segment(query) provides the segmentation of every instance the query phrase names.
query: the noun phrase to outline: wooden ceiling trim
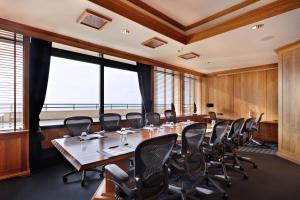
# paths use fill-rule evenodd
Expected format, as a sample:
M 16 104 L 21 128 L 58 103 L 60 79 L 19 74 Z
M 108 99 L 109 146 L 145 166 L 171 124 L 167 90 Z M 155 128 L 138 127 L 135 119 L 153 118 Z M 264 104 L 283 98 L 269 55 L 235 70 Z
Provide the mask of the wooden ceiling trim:
M 173 19 L 169 17 L 163 13 L 156 9 L 143 2 L 140 0 L 127 0 L 130 2 L 144 10 L 161 19 L 178 28 L 184 31 L 186 27 L 180 23 Z
M 146 64 L 163 67 L 169 69 L 202 77 L 207 76 L 203 73 L 189 69 L 185 67 L 181 67 L 148 58 L 130 53 L 123 51 L 96 44 L 78 39 L 71 37 L 48 31 L 30 26 L 15 22 L 0 18 L 0 28 L 11 31 L 23 34 L 26 36 L 31 36 L 37 38 L 43 39 L 49 41 L 63 44 L 92 51 L 101 53 L 122 58 L 127 59 Z
M 184 31 L 188 31 L 188 30 L 192 29 L 209 22 L 221 17 L 222 17 L 233 12 L 243 8 L 254 3 L 258 2 L 260 0 L 246 0 L 238 4 L 232 6 L 226 9 L 212 15 L 208 17 L 198 21 L 192 24 L 185 27 L 184 30 Z
M 214 36 L 234 29 L 259 21 L 290 11 L 295 9 L 300 8 L 300 1 L 290 0 L 278 0 L 271 3 L 243 14 L 227 21 L 223 23 L 191 35 L 187 36 L 187 44 L 188 44 Z
M 208 77 L 218 76 L 229 75 L 235 74 L 246 73 L 257 71 L 261 71 L 268 70 L 277 69 L 278 67 L 278 63 L 274 63 L 270 64 L 262 65 L 247 67 L 240 67 L 236 69 L 232 69 L 228 70 L 219 71 L 207 74 Z
M 98 5 L 118 14 L 136 22 L 153 30 L 158 32 L 179 42 L 183 44 L 187 43 L 186 42 L 186 36 L 180 32 L 166 25 L 158 20 L 153 18 L 139 10 L 134 8 L 123 1 L 121 0 L 88 0 Z

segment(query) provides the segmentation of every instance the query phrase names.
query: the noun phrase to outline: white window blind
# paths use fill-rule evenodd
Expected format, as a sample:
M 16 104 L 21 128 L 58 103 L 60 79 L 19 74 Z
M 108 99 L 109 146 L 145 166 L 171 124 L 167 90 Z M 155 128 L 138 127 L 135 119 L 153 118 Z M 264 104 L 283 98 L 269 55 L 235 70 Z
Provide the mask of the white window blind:
M 183 97 L 184 103 L 184 115 L 188 115 L 193 114 L 193 107 L 195 100 L 195 83 L 196 79 L 193 76 L 189 75 L 184 75 L 184 99 Z
M 165 69 L 157 67 L 154 73 L 154 108 L 155 112 L 157 112 L 161 114 L 163 114 L 166 109 L 171 109 L 171 105 L 174 101 L 174 74 L 172 70 Z
M 23 128 L 23 35 L 8 31 L 2 30 L 0 28 L 0 130 L 14 130 Z

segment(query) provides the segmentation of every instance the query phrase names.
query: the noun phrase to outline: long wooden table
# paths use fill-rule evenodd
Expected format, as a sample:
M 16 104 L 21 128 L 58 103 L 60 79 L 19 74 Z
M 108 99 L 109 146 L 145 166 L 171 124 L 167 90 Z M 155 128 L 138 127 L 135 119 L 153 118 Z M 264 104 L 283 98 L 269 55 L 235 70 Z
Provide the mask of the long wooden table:
M 151 130 L 153 131 L 142 129 L 135 133 L 127 134 L 126 138 L 127 140 L 128 146 L 132 147 L 132 151 L 128 153 L 121 154 L 116 156 L 109 156 L 104 152 L 111 147 L 120 145 L 122 136 L 118 133 L 114 132 L 105 133 L 103 138 L 84 141 L 80 141 L 78 137 L 54 139 L 52 143 L 71 164 L 79 171 L 104 165 L 109 164 L 116 164 L 120 167 L 125 171 L 128 171 L 129 158 L 133 157 L 135 148 L 138 144 L 147 139 L 155 137 L 162 135 L 173 133 L 180 134 L 185 125 L 184 124 L 180 124 L 171 128 L 170 127 L 161 129 Z M 111 181 L 109 181 L 110 174 L 106 173 L 104 179 L 97 190 L 92 199 L 95 200 L 110 199 L 114 199 L 114 186 Z

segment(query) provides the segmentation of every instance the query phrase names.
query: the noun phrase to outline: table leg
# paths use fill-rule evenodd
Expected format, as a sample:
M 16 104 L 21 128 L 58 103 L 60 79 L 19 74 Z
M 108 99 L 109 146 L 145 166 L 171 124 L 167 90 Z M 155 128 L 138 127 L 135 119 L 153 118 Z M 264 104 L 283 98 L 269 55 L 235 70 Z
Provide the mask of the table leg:
M 110 179 L 111 175 L 107 172 L 105 172 L 105 177 L 100 185 L 92 198 L 92 200 L 115 200 L 115 193 L 114 195 L 115 190 L 115 186 L 111 181 L 107 180 Z M 116 164 L 117 165 L 125 171 L 127 172 L 128 170 L 129 158 L 124 158 L 126 159 L 119 160 L 115 162 L 110 163 L 112 164 Z

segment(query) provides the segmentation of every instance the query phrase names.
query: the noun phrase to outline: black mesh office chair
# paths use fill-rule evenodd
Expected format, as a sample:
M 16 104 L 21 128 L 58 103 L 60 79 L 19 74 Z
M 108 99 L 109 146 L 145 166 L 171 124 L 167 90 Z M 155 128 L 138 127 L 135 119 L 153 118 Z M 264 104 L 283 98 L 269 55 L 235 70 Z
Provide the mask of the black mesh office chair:
M 227 133 L 229 121 L 224 120 L 218 122 L 214 125 L 212 133 L 208 145 L 205 145 L 204 151 L 206 156 L 206 161 L 211 164 L 211 168 L 215 167 L 223 169 L 222 170 L 222 175 L 215 175 L 215 176 L 218 180 L 225 181 L 228 187 L 231 186 L 231 182 L 227 173 L 226 164 L 224 158 L 226 150 L 225 141 L 225 137 Z
M 80 136 L 83 133 L 81 132 L 85 132 L 88 134 L 90 133 L 92 122 L 93 124 L 93 120 L 91 117 L 85 116 L 73 116 L 75 117 L 70 117 L 65 119 L 64 122 L 64 124 L 67 129 L 69 133 L 69 136 L 72 137 Z M 86 169 L 88 170 L 83 170 L 82 173 L 81 186 L 83 186 L 84 187 L 86 183 L 86 171 L 92 171 L 100 173 L 100 177 L 104 176 L 103 175 L 103 170 L 95 169 Z M 67 182 L 67 177 L 78 172 L 77 170 L 74 170 L 64 175 L 63 176 L 63 181 L 64 183 Z
M 161 125 L 160 118 L 160 114 L 158 113 L 146 113 L 145 115 L 146 125 L 154 124 L 152 125 L 156 126 L 160 126 Z
M 217 124 L 218 119 L 217 118 L 216 113 L 211 111 L 210 113 L 209 111 L 209 115 L 212 122 L 213 119 Z
M 176 117 L 176 112 L 173 110 L 165 110 L 164 115 L 165 113 L 165 118 L 167 122 L 171 122 L 176 123 L 177 122 Z
M 255 140 L 253 137 L 253 135 L 254 133 L 259 134 L 260 128 L 260 123 L 264 114 L 265 113 L 261 113 L 257 119 L 253 123 L 250 130 L 250 136 L 249 143 L 260 147 L 270 148 L 269 146 L 262 141 Z
M 100 116 L 100 123 L 102 127 L 103 130 L 109 132 L 116 131 L 121 129 L 120 125 L 121 117 L 119 114 L 115 113 L 105 113 Z
M 247 145 L 249 143 L 251 136 L 251 130 L 252 126 L 255 122 L 255 118 L 249 118 L 247 119 L 246 119 L 241 129 L 239 143 L 237 143 L 241 146 Z M 256 163 L 251 160 L 251 158 L 245 157 L 239 157 L 239 160 L 245 162 L 252 164 L 253 168 L 257 168 L 257 167 Z
M 112 180 L 116 186 L 116 193 L 117 199 L 132 199 L 145 200 L 168 199 L 178 199 L 178 195 L 168 193 L 168 169 L 166 165 L 166 162 L 175 143 L 177 139 L 177 134 L 170 134 L 166 135 L 157 137 L 144 141 L 138 145 L 135 151 L 135 164 L 134 173 L 130 173 L 130 175 L 125 172 L 115 164 L 110 164 L 105 166 L 105 170 L 112 174 Z
M 243 170 L 243 168 L 239 160 L 244 158 L 240 156 L 237 153 L 237 151 L 239 147 L 240 141 L 240 137 L 241 131 L 243 127 L 244 123 L 244 118 L 240 118 L 232 122 L 231 127 L 227 135 L 226 142 L 226 160 L 228 160 L 232 161 L 232 166 L 230 166 L 232 170 L 237 172 L 242 175 L 246 179 L 249 177 L 244 173 L 236 170 L 236 168 L 239 168 L 241 170 Z
M 132 113 L 127 113 L 126 116 L 126 120 L 129 126 L 130 127 L 134 129 L 139 129 L 144 127 L 144 122 L 143 115 L 140 113 L 134 112 L 130 112 Z
M 182 199 L 199 199 L 200 195 L 202 195 L 209 191 L 213 194 L 214 193 L 219 193 L 225 198 L 227 198 L 227 195 L 223 189 L 212 179 L 207 170 L 207 166 L 205 160 L 205 156 L 203 152 L 202 146 L 203 140 L 205 136 L 207 125 L 206 123 L 196 123 L 185 127 L 182 132 L 182 143 L 181 154 L 173 154 L 169 162 L 171 171 L 170 180 L 171 180 L 170 189 L 179 193 L 181 193 Z

